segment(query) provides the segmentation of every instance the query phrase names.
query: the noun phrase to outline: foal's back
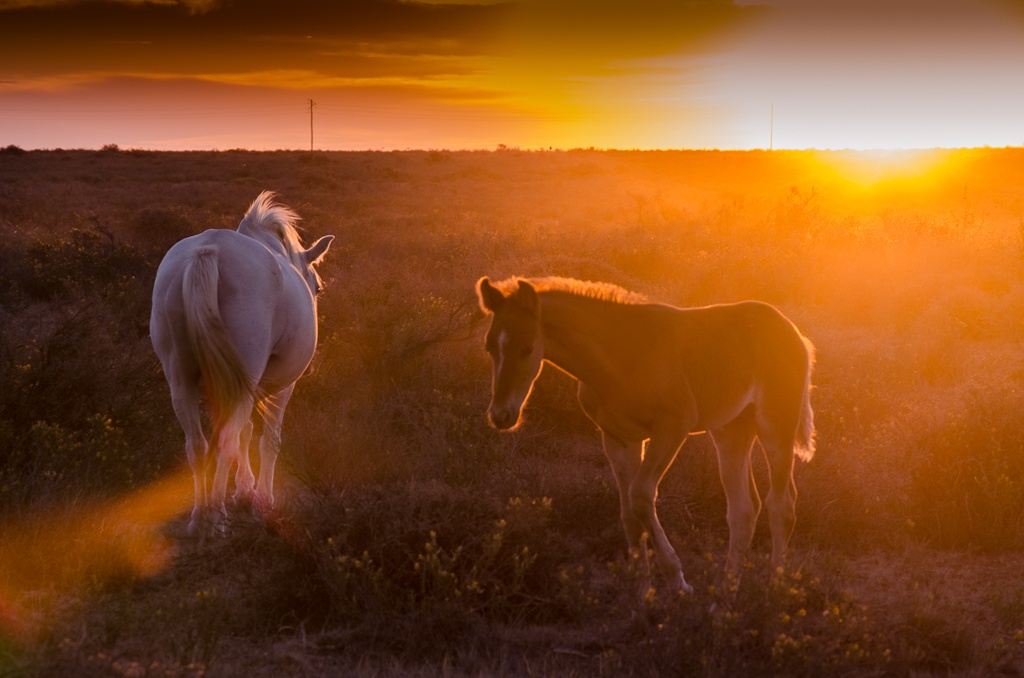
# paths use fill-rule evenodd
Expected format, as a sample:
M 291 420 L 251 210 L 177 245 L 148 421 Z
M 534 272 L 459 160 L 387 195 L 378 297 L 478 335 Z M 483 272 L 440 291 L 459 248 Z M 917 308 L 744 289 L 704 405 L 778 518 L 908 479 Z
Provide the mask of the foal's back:
M 636 322 L 631 330 L 646 338 L 650 348 L 638 361 L 654 383 L 684 381 L 700 416 L 699 429 L 715 428 L 728 422 L 747 404 L 759 400 L 766 394 L 799 401 L 806 389 L 814 350 L 791 321 L 772 305 L 757 301 L 743 302 L 685 309 L 659 304 L 632 306 Z

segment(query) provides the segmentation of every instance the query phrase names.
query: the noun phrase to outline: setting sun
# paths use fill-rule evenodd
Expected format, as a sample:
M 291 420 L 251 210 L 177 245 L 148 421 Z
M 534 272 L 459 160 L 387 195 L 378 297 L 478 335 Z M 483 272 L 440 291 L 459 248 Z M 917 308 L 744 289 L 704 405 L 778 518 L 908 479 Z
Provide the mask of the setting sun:
M 895 149 L 896 150 L 844 151 L 816 155 L 825 168 L 835 172 L 837 176 L 866 188 L 885 183 L 898 182 L 913 182 L 924 184 L 948 163 L 954 162 L 957 156 L 954 152 L 939 149 L 917 150 Z

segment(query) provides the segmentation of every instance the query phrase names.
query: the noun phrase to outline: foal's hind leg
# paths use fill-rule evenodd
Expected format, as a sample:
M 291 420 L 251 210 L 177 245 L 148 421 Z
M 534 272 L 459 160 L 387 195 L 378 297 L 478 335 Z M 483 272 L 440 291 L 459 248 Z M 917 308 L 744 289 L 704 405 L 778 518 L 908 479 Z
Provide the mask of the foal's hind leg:
M 758 422 L 758 436 L 764 449 L 769 468 L 771 486 L 766 502 L 769 514 L 769 522 L 772 540 L 772 567 L 776 569 L 783 567 L 789 540 L 795 527 L 797 491 L 793 477 L 794 463 L 794 433 L 780 434 L 777 426 Z
M 748 408 L 735 420 L 726 426 L 711 432 L 718 454 L 720 476 L 727 500 L 727 516 L 730 538 L 725 571 L 738 575 L 743 558 L 752 540 L 761 503 L 753 476 L 750 455 L 756 431 L 752 408 Z

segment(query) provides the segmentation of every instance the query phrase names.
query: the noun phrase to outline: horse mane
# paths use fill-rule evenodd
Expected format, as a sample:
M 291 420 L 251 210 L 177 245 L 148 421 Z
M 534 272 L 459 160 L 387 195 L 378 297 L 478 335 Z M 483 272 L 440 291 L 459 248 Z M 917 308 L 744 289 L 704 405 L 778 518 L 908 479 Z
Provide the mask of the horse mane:
M 513 277 L 495 284 L 507 295 L 517 288 L 520 279 L 530 283 L 538 292 L 554 291 L 604 301 L 621 304 L 639 304 L 648 303 L 649 299 L 643 294 L 631 291 L 615 284 L 604 282 L 583 281 L 571 278 L 552 276 L 536 278 L 523 278 Z
M 300 217 L 288 207 L 275 202 L 276 193 L 272 191 L 263 191 L 254 200 L 240 224 L 238 230 L 269 234 L 281 243 L 289 259 L 301 270 L 306 263 L 301 256 L 304 250 L 297 228 Z

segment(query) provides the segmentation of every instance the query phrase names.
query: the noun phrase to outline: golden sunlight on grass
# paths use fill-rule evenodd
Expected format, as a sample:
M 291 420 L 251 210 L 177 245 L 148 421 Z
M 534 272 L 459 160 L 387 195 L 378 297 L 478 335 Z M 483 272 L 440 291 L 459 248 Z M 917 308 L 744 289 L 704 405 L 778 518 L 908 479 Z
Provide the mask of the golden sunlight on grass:
M 608 676 L 1024 675 L 1024 267 L 1024 148 L 886 152 L 826 151 L 525 151 L 503 145 L 499 150 L 322 153 L 0 150 L 0 225 L 9 224 L 0 247 L 0 589 L 0 675 L 101 676 L 517 675 Z M 498 436 L 485 419 L 493 379 L 473 283 L 481 276 L 560 276 L 608 282 L 681 307 L 759 298 L 783 310 L 817 346 L 813 400 L 818 453 L 795 470 L 799 498 L 788 566 L 773 578 L 767 510 L 762 513 L 739 585 L 722 578 L 729 530 L 717 456 L 709 436 L 693 436 L 662 481 L 657 513 L 695 591 L 681 601 L 659 581 L 653 599 L 638 600 L 640 578 L 625 550 L 615 479 L 569 375 L 543 370 L 518 433 Z M 323 270 L 318 353 L 290 401 L 283 432 L 276 511 L 266 520 L 233 519 L 223 537 L 178 542 L 193 492 L 169 393 L 147 332 L 156 264 L 173 243 L 209 228 L 236 228 L 238 208 L 269 187 L 301 213 L 306 233 L 339 235 Z M 770 480 L 762 454 L 756 452 L 753 474 L 765 494 Z
M 953 152 L 941 149 L 894 149 L 868 151 L 821 153 L 815 154 L 815 158 L 844 179 L 866 188 L 889 182 L 899 182 L 910 188 L 914 184 L 925 184 L 932 179 L 947 165 L 955 162 L 956 158 Z
M 161 529 L 191 505 L 192 473 L 187 467 L 173 475 L 120 498 L 86 506 L 65 507 L 0 526 L 0 542 L 5 546 L 0 561 L 0 633 L 19 638 L 28 638 L 41 628 L 53 602 L 83 586 L 103 586 L 157 573 L 168 565 L 175 552 L 174 546 Z

